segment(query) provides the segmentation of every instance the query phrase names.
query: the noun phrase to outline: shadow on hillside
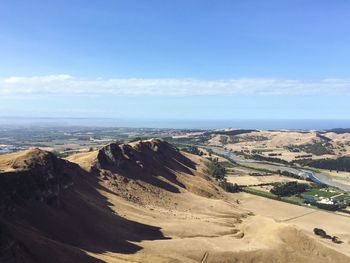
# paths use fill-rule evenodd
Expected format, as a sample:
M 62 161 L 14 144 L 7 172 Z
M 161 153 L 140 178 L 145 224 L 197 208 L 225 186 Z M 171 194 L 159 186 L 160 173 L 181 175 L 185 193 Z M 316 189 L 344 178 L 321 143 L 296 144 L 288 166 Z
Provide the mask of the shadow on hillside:
M 74 186 L 60 194 L 57 208 L 38 201 L 26 201 L 16 208 L 16 213 L 2 219 L 2 228 L 6 228 L 7 234 L 13 237 L 35 262 L 45 262 L 49 257 L 51 262 L 102 262 L 82 252 L 80 249 L 98 254 L 108 252 L 132 254 L 142 249 L 142 247 L 131 242 L 140 242 L 144 240 L 153 240 L 168 239 L 162 233 L 159 227 L 143 224 L 125 218 L 115 213 L 110 207 L 116 204 L 109 203 L 99 191 L 104 191 L 112 194 L 114 193 L 98 184 L 98 178 L 94 174 L 83 171 L 78 165 L 70 164 L 68 174 L 74 174 L 73 178 Z M 30 262 L 29 258 L 23 262 Z
M 143 147 L 141 151 L 138 151 L 128 145 L 123 145 L 123 151 L 129 158 L 124 160 L 118 167 L 112 166 L 105 166 L 104 168 L 114 173 L 129 179 L 140 180 L 152 185 L 174 193 L 180 193 L 179 188 L 186 188 L 186 186 L 177 180 L 177 173 L 181 173 L 194 176 L 191 169 L 195 169 L 196 167 L 195 163 L 191 160 L 183 155 L 174 148 L 160 149 L 156 154 L 148 147 Z

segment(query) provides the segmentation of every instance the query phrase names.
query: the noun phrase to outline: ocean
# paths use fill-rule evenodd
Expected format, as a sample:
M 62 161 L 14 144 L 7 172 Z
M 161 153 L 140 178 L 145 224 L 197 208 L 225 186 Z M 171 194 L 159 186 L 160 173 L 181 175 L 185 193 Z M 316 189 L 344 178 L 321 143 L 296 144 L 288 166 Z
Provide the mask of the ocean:
M 307 119 L 299 120 L 295 119 L 291 120 L 218 120 L 147 120 L 100 118 L 32 118 L 10 117 L 0 117 L 0 127 L 19 126 L 80 126 L 103 127 L 119 127 L 142 128 L 163 128 L 186 129 L 219 129 L 226 128 L 249 129 L 276 130 L 327 130 L 337 128 L 350 128 L 350 120 L 305 120 Z

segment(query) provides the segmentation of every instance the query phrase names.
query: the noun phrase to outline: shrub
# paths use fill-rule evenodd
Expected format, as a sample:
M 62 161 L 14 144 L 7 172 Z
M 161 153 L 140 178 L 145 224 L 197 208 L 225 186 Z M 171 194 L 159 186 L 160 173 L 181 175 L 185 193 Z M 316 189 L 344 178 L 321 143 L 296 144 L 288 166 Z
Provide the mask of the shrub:
M 314 228 L 314 230 L 313 230 L 315 235 L 322 236 L 320 237 L 325 238 L 327 235 L 326 231 L 325 231 L 322 229 L 318 228 Z
M 304 178 L 294 173 L 292 173 L 288 171 L 284 170 L 285 171 L 277 170 L 277 173 L 284 176 L 289 177 L 291 177 L 297 179 L 302 179 Z
M 271 193 L 276 195 L 280 197 L 285 196 L 289 196 L 302 193 L 306 191 L 307 190 L 309 186 L 307 184 L 303 184 L 296 182 L 290 182 L 286 183 L 279 183 L 274 186 L 270 191 Z
M 224 190 L 228 192 L 235 193 L 240 191 L 240 187 L 235 183 L 236 184 L 233 184 L 229 182 L 228 183 L 225 179 L 221 181 L 220 180 L 219 186 L 223 188 Z
M 223 180 L 225 177 L 226 173 L 226 169 L 218 162 L 218 158 L 215 158 L 206 163 L 206 171 L 209 175 L 213 177 L 217 180 Z
M 193 154 L 197 155 L 202 156 L 204 153 L 197 148 L 198 147 L 193 146 L 189 146 L 189 147 L 182 148 L 183 151 Z

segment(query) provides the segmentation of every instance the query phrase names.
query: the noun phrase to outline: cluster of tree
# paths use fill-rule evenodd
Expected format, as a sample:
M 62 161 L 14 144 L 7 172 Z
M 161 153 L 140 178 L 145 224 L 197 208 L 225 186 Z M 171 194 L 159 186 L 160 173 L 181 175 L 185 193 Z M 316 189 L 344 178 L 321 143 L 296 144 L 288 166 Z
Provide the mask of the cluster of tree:
M 233 184 L 229 182 L 228 183 L 226 177 L 225 179 L 226 174 L 226 170 L 224 166 L 218 161 L 218 157 L 213 159 L 209 159 L 209 161 L 205 163 L 206 167 L 206 173 L 218 181 L 219 186 L 225 190 L 225 191 L 233 193 L 239 192 L 241 190 L 239 186 L 237 184 Z
M 273 188 L 270 191 L 271 193 L 276 195 L 280 197 L 289 196 L 297 194 L 300 194 L 308 190 L 309 186 L 306 184 L 304 184 L 296 182 L 289 182 L 285 183 L 281 183 L 275 184 Z
M 223 180 L 219 182 L 219 186 L 223 188 L 225 191 L 233 193 L 239 192 L 241 190 L 239 186 L 235 183 L 235 184 L 230 183 L 229 181 L 228 183 L 225 177 Z
M 286 148 L 291 152 L 297 153 L 295 152 L 300 152 L 300 149 L 297 148 L 293 146 L 287 146 Z
M 262 154 L 263 151 L 254 149 L 250 151 L 252 152 L 250 153 L 255 154 Z
M 219 163 L 218 158 L 213 158 L 215 159 L 211 159 L 205 164 L 206 166 L 206 172 L 211 176 L 217 180 L 224 180 L 224 179 L 226 175 L 226 169 Z
M 305 159 L 306 158 L 312 158 L 312 154 L 307 154 L 303 155 L 299 155 L 295 156 L 296 159 L 300 159 L 301 158 Z
M 329 204 L 316 202 L 311 204 L 321 209 L 332 211 L 337 211 L 346 207 L 346 205 L 338 203 L 333 204 Z
M 202 156 L 204 153 L 196 147 L 194 146 L 190 146 L 188 147 L 182 148 L 181 150 L 189 153 L 197 155 Z
M 317 133 L 317 137 L 318 137 L 324 141 L 329 142 L 333 140 L 329 138 L 328 137 L 323 135 L 319 133 Z
M 281 171 L 282 170 L 277 170 L 277 173 L 280 175 L 293 178 L 298 179 L 302 179 L 304 178 L 294 173 L 286 171 L 287 170 Z
M 269 157 L 278 156 L 282 156 L 282 154 L 280 153 L 269 153 L 268 155 Z
M 332 145 L 328 142 L 321 142 L 317 143 L 307 144 L 297 146 L 293 146 L 298 148 L 302 151 L 313 154 L 319 156 L 319 155 L 332 154 L 334 153 L 332 147 Z
M 271 157 L 267 157 L 260 155 L 255 154 L 251 156 L 252 159 L 260 161 L 272 162 L 284 164 L 289 164 L 289 162 L 285 160 L 278 158 Z
M 326 239 L 331 239 L 332 241 L 333 242 L 338 244 L 342 243 L 344 243 L 337 238 L 339 237 L 333 236 L 333 237 L 327 234 L 325 230 L 318 228 L 314 228 L 314 230 L 313 230 L 315 235 L 319 236 Z
M 342 171 L 350 171 L 350 157 L 349 157 L 343 156 L 345 157 L 340 157 L 336 159 L 328 159 L 308 160 L 301 160 L 293 161 L 301 165 L 306 166 L 315 167 L 315 168 L 331 170 Z
M 224 145 L 228 143 L 228 137 L 226 136 L 220 136 L 220 142 L 223 146 Z
M 262 173 L 256 172 L 252 172 L 248 174 L 251 176 L 263 176 L 270 175 L 272 174 Z

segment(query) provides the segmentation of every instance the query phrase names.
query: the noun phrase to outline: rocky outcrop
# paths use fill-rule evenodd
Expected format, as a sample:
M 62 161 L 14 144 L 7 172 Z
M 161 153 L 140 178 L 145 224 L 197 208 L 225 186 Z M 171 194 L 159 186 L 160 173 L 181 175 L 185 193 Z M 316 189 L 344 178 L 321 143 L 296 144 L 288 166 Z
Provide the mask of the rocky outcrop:
M 124 196 L 130 196 L 130 189 L 125 193 L 125 187 L 120 187 L 121 182 L 141 185 L 143 189 L 146 185 L 152 185 L 154 191 L 164 190 L 176 193 L 187 187 L 178 180 L 177 174 L 182 172 L 188 176 L 193 174 L 191 169 L 195 169 L 195 164 L 181 153 L 176 147 L 160 139 L 149 139 L 151 140 L 133 142 L 129 144 L 120 144 L 112 143 L 100 149 L 97 154 L 96 162 L 94 168 L 103 175 L 104 179 L 109 180 L 114 192 L 121 194 L 122 191 Z M 137 189 L 139 187 L 135 185 Z
M 117 143 L 113 143 L 104 147 L 100 150 L 99 151 L 97 157 L 98 162 L 96 163 L 97 168 L 103 168 L 111 166 L 116 166 L 114 167 L 119 168 L 125 161 L 125 157 L 123 154 L 122 150 L 118 144 Z
M 125 168 L 133 166 L 145 167 L 147 162 L 149 167 L 158 165 L 165 162 L 169 165 L 177 163 L 182 164 L 189 167 L 194 168 L 193 162 L 180 153 L 178 149 L 172 145 L 160 139 L 150 139 L 152 140 L 134 142 L 130 144 L 119 144 L 113 143 L 106 146 L 99 150 L 97 158 L 96 168 Z M 152 161 L 159 161 L 155 163 Z
M 33 150 L 30 150 L 23 155 L 15 159 L 10 165 L 11 170 L 0 174 L 0 209 L 10 209 L 13 203 L 20 203 L 25 200 L 36 200 L 54 205 L 58 200 L 59 193 L 69 187 L 72 183 L 71 177 L 68 173 L 70 163 L 56 157 L 53 153 L 37 149 Z

